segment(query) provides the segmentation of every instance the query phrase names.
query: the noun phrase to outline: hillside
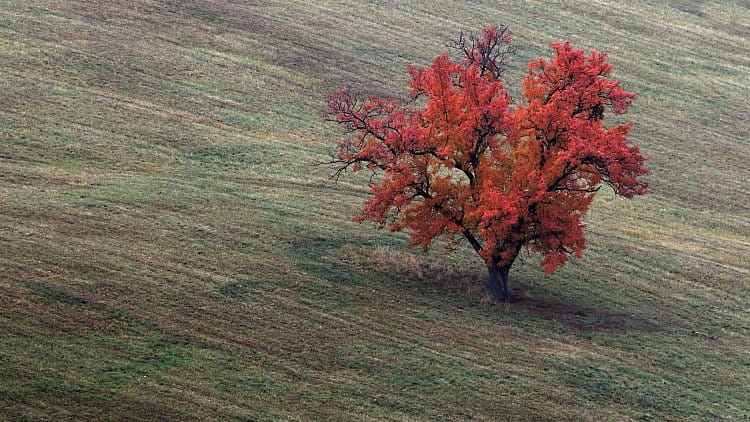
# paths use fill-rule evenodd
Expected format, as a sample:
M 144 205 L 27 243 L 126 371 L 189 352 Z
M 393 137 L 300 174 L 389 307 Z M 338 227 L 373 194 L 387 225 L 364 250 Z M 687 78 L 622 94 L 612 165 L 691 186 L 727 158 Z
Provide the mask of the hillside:
M 674 0 L 662 2 L 630 1 L 465 3 L 461 2 L 277 2 L 173 0 L 0 0 L 0 419 L 325 420 L 519 419 L 524 420 L 709 420 L 750 418 L 750 142 L 750 7 L 743 2 Z M 524 256 L 511 270 L 512 290 L 523 299 L 512 305 L 490 305 L 478 299 L 486 270 L 466 246 L 451 252 L 437 245 L 428 255 L 404 249 L 407 237 L 350 221 L 369 192 L 364 177 L 348 174 L 337 184 L 328 183 L 329 169 L 314 164 L 326 160 L 342 134 L 319 116 L 325 93 L 341 86 L 359 86 L 384 95 L 404 95 L 407 63 L 428 64 L 460 30 L 469 31 L 498 21 L 514 30 L 518 51 L 506 78 L 516 93 L 528 60 L 550 55 L 549 42 L 570 40 L 575 47 L 608 51 L 616 78 L 639 97 L 629 117 L 637 123 L 630 139 L 648 156 L 650 194 L 629 201 L 601 191 L 587 220 L 588 249 L 582 258 L 545 277 L 535 256 Z

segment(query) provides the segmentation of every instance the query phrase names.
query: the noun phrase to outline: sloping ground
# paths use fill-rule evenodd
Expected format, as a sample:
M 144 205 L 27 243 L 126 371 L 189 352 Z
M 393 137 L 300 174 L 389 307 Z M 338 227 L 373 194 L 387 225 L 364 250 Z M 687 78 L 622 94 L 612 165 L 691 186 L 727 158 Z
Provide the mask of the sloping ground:
M 750 151 L 749 134 L 750 10 L 741 2 L 676 0 L 669 2 L 508 2 L 504 4 L 340 2 L 327 3 L 172 0 L 0 1 L 0 419 L 301 419 L 574 419 L 742 419 L 750 416 Z M 483 304 L 476 295 L 485 275 L 477 258 L 463 248 L 449 253 L 438 247 L 428 256 L 401 251 L 406 238 L 350 222 L 367 192 L 365 180 L 350 175 L 336 186 L 324 183 L 329 170 L 311 164 L 325 160 L 340 134 L 317 114 L 325 92 L 346 84 L 397 96 L 404 92 L 406 62 L 427 64 L 459 30 L 471 30 L 500 21 L 515 30 L 519 51 L 507 78 L 517 88 L 527 60 L 549 53 L 548 42 L 568 39 L 580 48 L 606 50 L 627 88 L 640 96 L 631 118 L 637 123 L 632 139 L 649 157 L 651 195 L 630 201 L 601 193 L 589 218 L 589 248 L 584 258 L 545 278 L 534 257 L 524 257 L 511 273 L 514 291 L 524 299 L 511 307 Z

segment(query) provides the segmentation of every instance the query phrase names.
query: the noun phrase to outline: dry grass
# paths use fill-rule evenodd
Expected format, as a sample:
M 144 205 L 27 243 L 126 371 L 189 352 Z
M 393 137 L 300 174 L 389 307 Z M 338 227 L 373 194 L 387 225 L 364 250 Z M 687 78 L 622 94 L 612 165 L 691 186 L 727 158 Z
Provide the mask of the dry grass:
M 491 296 L 486 293 L 484 285 L 485 279 L 477 276 L 477 272 L 468 272 L 447 262 L 440 262 L 436 257 L 418 256 L 411 252 L 382 245 L 373 247 L 357 246 L 346 244 L 334 256 L 340 263 L 362 271 L 380 273 L 407 283 L 416 283 L 436 288 L 449 294 L 455 294 L 462 295 L 482 303 L 492 303 Z

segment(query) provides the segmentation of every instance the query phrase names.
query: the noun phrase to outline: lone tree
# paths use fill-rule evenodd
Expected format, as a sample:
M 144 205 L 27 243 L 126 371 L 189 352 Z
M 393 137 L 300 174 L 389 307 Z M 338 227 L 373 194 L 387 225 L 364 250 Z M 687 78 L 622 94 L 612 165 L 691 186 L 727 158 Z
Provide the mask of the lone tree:
M 548 274 L 566 263 L 568 255 L 580 257 L 585 247 L 582 218 L 602 184 L 608 184 L 616 193 L 627 198 L 645 193 L 647 185 L 640 177 L 647 174 L 639 148 L 626 143 L 633 122 L 606 127 L 603 120 L 606 113 L 625 114 L 635 95 L 622 89 L 620 82 L 607 79 L 612 69 L 605 53 L 592 51 L 589 55 L 566 44 L 552 43 L 554 57 L 550 62 L 542 58 L 529 63 L 523 83 L 523 101 L 515 104 L 505 89 L 502 76 L 508 56 L 512 53 L 511 32 L 504 26 L 486 28 L 478 35 L 466 37 L 462 34 L 454 44 L 463 57 L 454 61 L 447 55 L 439 55 L 429 68 L 409 66 L 412 100 L 403 105 L 395 100 L 369 96 L 361 98 L 344 89 L 327 95 L 326 118 L 340 124 L 350 136 L 341 145 L 334 161 L 337 177 L 348 168 L 356 172 L 366 168 L 373 172 L 372 195 L 355 221 L 372 220 L 395 231 L 410 230 L 410 245 L 426 248 L 437 236 L 464 237 L 483 259 L 489 271 L 487 291 L 498 300 L 509 302 L 508 279 L 510 268 L 522 248 L 545 255 L 541 265 Z

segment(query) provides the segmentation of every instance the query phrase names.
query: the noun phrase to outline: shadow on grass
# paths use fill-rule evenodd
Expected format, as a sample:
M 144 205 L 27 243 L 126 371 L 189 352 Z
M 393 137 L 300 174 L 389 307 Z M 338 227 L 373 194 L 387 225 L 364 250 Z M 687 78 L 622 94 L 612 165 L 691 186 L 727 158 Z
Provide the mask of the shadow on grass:
M 568 303 L 550 296 L 545 290 L 539 291 L 527 280 L 514 279 L 516 293 L 521 293 L 521 297 L 511 305 L 496 304 L 487 295 L 484 288 L 486 275 L 480 269 L 457 267 L 442 259 L 416 255 L 399 247 L 375 246 L 354 246 L 351 239 L 337 239 L 316 237 L 297 241 L 294 253 L 299 265 L 304 270 L 329 281 L 353 286 L 376 282 L 380 285 L 386 283 L 411 292 L 421 297 L 466 306 L 475 305 L 489 312 L 495 306 L 507 306 L 505 312 L 526 312 L 539 319 L 560 324 L 569 329 L 579 332 L 605 332 L 624 333 L 629 331 L 652 332 L 664 331 L 662 327 L 641 316 L 583 304 Z
M 606 309 L 557 302 L 546 298 L 522 298 L 512 305 L 515 309 L 527 311 L 536 316 L 545 320 L 558 322 L 571 329 L 582 332 L 603 331 L 622 333 L 632 330 L 647 332 L 655 332 L 664 331 L 661 327 L 637 315 L 611 311 Z

